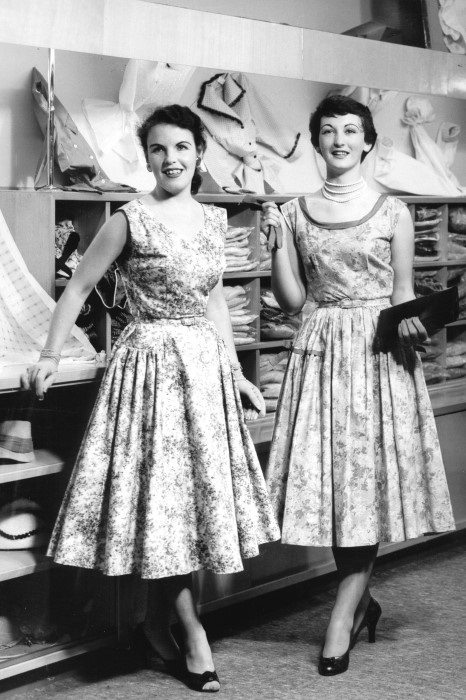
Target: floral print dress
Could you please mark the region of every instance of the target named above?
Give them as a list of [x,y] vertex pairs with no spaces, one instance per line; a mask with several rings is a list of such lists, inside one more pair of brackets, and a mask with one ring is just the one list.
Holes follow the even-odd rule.
[[204,205],[204,226],[186,240],[160,223],[139,199],[121,207],[127,219],[130,235],[129,252],[118,262],[134,319],[115,343],[47,551],[59,563],[100,570],[109,576],[136,573],[143,578],[160,578],[208,568],[216,573],[230,573],[242,570],[242,559],[258,555],[258,544],[278,539],[280,535],[267,495],[263,475],[243,416],[240,398],[224,343],[213,324],[204,317],[209,293],[218,281],[224,268],[224,235],[227,227],[225,210]]
[[455,527],[434,418],[419,357],[412,348],[397,347],[394,352],[378,353],[374,341],[379,312],[390,305],[393,283],[393,270],[391,266],[391,239],[404,204],[397,198],[381,196],[369,214],[359,221],[336,224],[319,223],[312,219],[305,198],[290,201],[282,207],[282,213],[293,234],[305,271],[308,288],[317,306],[304,322],[294,343],[280,395],[267,474],[269,492],[278,519],[282,526],[282,541],[288,544],[322,546],[363,546],[380,542],[397,542],[429,533],[448,531]]

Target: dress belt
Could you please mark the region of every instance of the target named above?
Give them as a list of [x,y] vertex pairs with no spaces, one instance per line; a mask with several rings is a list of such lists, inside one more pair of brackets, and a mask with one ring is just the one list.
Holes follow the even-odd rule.
[[193,325],[201,320],[205,320],[207,316],[199,314],[201,315],[197,315],[178,317],[158,317],[151,319],[145,320],[135,319],[134,322],[135,325],[152,325],[157,323],[172,322],[177,323],[188,326]]
[[317,302],[317,307],[320,308],[333,308],[331,307],[346,309],[365,307],[390,306],[390,301],[389,297],[382,297],[384,298],[368,299],[345,299],[329,301],[327,302],[323,301]]

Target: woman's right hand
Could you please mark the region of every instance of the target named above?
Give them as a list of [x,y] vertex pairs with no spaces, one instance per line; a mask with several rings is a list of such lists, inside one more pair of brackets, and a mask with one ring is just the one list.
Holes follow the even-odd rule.
[[262,209],[260,217],[261,219],[261,223],[260,227],[262,232],[267,235],[269,234],[269,226],[278,227],[281,225],[280,219],[280,213],[278,207],[275,202],[267,201],[262,204]]
[[280,212],[276,204],[270,201],[267,201],[262,204],[261,221],[260,229],[268,238],[268,250],[274,250],[283,246],[283,238]]
[[21,385],[23,389],[32,391],[41,402],[44,398],[45,394],[55,380],[55,376],[57,372],[57,365],[54,360],[44,359],[27,368],[21,375]]

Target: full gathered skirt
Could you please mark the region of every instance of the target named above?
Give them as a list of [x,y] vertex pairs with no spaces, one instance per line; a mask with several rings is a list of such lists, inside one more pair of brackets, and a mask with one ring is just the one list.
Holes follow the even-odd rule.
[[379,353],[374,349],[374,338],[380,307],[361,304],[356,308],[318,307],[303,325],[291,354],[281,392],[267,474],[270,497],[282,530],[282,541],[289,544],[323,546],[357,546],[370,545],[380,541],[397,542],[425,534],[448,531],[455,528],[435,423],[419,357],[412,348],[399,348],[393,352]]
[[209,569],[217,573],[229,573],[242,570],[242,559],[258,555],[258,544],[278,539],[279,533],[267,496],[265,484],[250,436],[243,419],[241,403],[225,347],[213,325],[203,317],[130,324],[115,344],[52,536],[48,553],[59,563],[100,570],[109,575],[138,573],[143,579],[185,574],[200,569]]

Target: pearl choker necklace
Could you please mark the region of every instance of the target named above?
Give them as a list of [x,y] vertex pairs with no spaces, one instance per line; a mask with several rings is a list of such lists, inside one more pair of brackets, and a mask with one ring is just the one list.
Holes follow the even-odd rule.
[[327,199],[339,203],[344,203],[360,197],[364,192],[367,187],[365,180],[361,177],[359,180],[353,183],[346,184],[332,183],[327,180],[326,179],[322,187],[322,195]]

